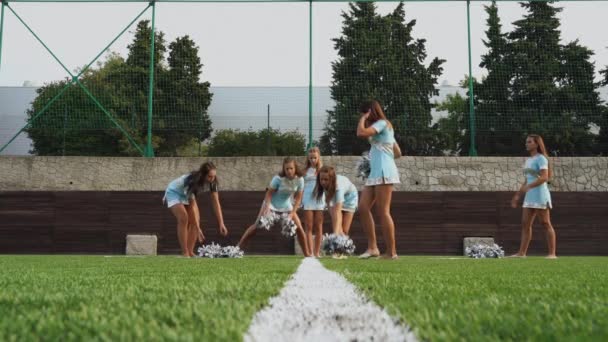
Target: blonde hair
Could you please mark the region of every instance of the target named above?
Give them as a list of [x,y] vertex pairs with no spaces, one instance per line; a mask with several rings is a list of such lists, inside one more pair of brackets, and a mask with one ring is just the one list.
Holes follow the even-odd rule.
[[[321,158],[320,148],[319,150],[319,148],[315,146],[316,147],[311,147],[307,152],[308,154],[313,153],[317,153],[319,157],[317,163],[317,165],[313,167],[318,171],[323,165]],[[307,154],[306,163],[306,170],[307,170],[313,166],[310,161]]]

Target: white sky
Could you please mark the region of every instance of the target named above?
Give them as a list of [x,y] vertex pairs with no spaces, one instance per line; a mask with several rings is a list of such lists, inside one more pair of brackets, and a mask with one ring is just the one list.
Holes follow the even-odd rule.
[[[212,86],[303,86],[308,84],[308,3],[234,3],[228,4],[206,3],[187,4],[181,3],[158,3],[156,26],[165,33],[168,42],[182,35],[189,34],[200,48],[200,56],[204,65],[203,79],[211,82]],[[147,5],[143,3],[79,3],[75,4],[57,3],[11,3],[11,7],[21,16],[66,65],[71,70],[86,64]],[[406,20],[417,19],[413,34],[417,38],[426,38],[428,56],[447,59],[440,82],[455,84],[468,72],[466,10],[465,2],[406,2]],[[20,86],[27,80],[38,84],[63,78],[66,73],[19,22],[12,12],[6,10],[5,17],[0,86]],[[608,65],[608,36],[603,28],[608,12],[608,1],[596,2],[561,2],[562,40],[569,41],[579,38],[582,44],[595,51],[596,71]],[[331,62],[337,58],[331,39],[339,36],[341,29],[341,11],[347,8],[347,3],[313,3],[313,81],[315,86],[328,86],[331,81]],[[481,71],[477,66],[485,49],[481,41],[484,37],[486,15],[481,2],[471,2],[471,26],[474,74],[480,77]],[[513,2],[499,2],[499,10],[504,30],[510,30],[512,22],[521,18],[523,12],[518,4]],[[126,47],[132,38],[133,26],[110,49],[126,56]],[[398,3],[378,3],[380,13],[388,13]],[[141,18],[150,18],[150,10]]]

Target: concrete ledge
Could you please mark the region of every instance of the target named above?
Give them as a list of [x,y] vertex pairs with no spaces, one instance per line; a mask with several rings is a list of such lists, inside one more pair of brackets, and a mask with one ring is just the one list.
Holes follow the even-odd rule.
[[[221,191],[264,191],[272,177],[280,170],[283,157],[234,157],[188,158],[88,157],[22,157],[0,156],[0,191],[163,191],[171,180],[199,167],[202,162],[209,160],[214,162],[218,168]],[[395,186],[395,191],[517,191],[523,178],[522,169],[525,157],[402,157],[396,161],[402,183]],[[549,186],[552,191],[569,192],[608,192],[608,157],[560,157],[551,159],[551,164],[554,168],[554,175]],[[356,177],[356,164],[360,156],[323,156],[324,165],[335,166],[337,172],[349,178],[361,190],[363,181]],[[301,164],[305,162],[305,157],[297,157]]]

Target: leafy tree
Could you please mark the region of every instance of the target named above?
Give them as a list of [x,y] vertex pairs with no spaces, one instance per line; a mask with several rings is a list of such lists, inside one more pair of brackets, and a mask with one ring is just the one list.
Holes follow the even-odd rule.
[[356,126],[359,116],[358,109],[360,102],[371,98],[379,100],[396,131],[396,137],[404,152],[411,155],[425,155],[441,153],[435,146],[436,132],[431,125],[431,97],[438,94],[436,86],[438,78],[441,74],[443,60],[434,58],[427,67],[423,63],[427,56],[425,39],[416,39],[411,35],[416,21],[406,21],[403,2],[399,4],[392,13],[384,16],[377,13],[375,3],[349,3],[349,11],[342,14],[343,20],[342,36],[334,40],[339,59],[332,64],[333,76],[331,95],[336,104],[328,113],[323,135],[320,140],[321,148],[324,154],[359,154],[369,148],[366,142],[356,138]]
[[306,141],[304,135],[296,131],[286,132],[281,132],[275,129],[254,131],[250,130],[245,131],[229,129],[218,131],[211,139],[208,150],[209,156],[262,156],[267,155],[290,156],[299,156],[304,155],[305,151]]

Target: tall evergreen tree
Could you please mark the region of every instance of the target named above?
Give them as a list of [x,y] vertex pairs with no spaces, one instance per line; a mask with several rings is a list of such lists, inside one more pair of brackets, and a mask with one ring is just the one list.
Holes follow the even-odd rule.
[[[598,123],[599,129],[599,135],[597,140],[596,149],[596,153],[604,156],[608,156],[608,103],[605,103],[602,107],[602,111],[599,118]],[[600,83],[603,87],[608,87],[608,65],[607,67],[599,72],[605,77]]]
[[[476,147],[479,155],[500,154],[510,151],[516,142],[511,131],[513,116],[510,100],[510,83],[512,76],[512,70],[509,64],[509,44],[506,33],[503,33],[496,1],[489,6],[484,6],[488,17],[486,22],[487,26],[486,37],[483,42],[487,49],[487,53],[483,55],[479,66],[487,70],[487,76],[474,86],[476,117]],[[464,154],[469,151],[470,145],[469,116],[464,115],[466,133],[463,140],[461,150]]]
[[[128,56],[126,63],[130,66],[139,67],[148,70],[150,65],[150,53],[151,45],[150,45],[152,30],[149,20],[141,20],[137,25],[132,43],[127,46],[128,52]],[[155,61],[155,68],[158,68],[164,60],[165,54],[167,49],[165,43],[163,31],[157,31],[155,34],[155,53],[154,57]]]
[[392,13],[382,16],[377,13],[375,3],[349,3],[349,11],[342,14],[343,19],[342,36],[333,40],[340,59],[332,64],[333,76],[331,95],[336,104],[335,108],[329,111],[324,133],[320,140],[321,147],[324,153],[341,154],[358,154],[369,148],[366,142],[356,138],[356,126],[359,116],[358,107],[361,102],[371,98],[379,100],[383,106],[388,117],[394,124],[397,138],[405,152],[409,154],[436,154],[434,132],[430,126],[432,105],[429,98],[439,93],[435,87],[438,78],[441,74],[443,60],[434,58],[428,67],[422,64],[427,56],[424,39],[414,39],[411,34],[416,20],[406,22],[403,2],[399,4]]
[[202,64],[198,55],[199,49],[191,38],[187,35],[179,38],[169,44],[168,69],[159,79],[158,86],[161,90],[161,95],[155,102],[155,114],[157,126],[156,134],[163,138],[163,144],[159,148],[159,155],[176,155],[178,148],[195,138],[200,141],[208,139],[212,131],[212,123],[207,111],[213,95],[209,92],[210,82],[201,82]]
[[[589,131],[589,124],[593,118],[592,113],[597,113],[599,104],[593,81],[594,66],[589,60],[592,53],[575,42],[562,46],[560,42],[559,20],[556,16],[562,9],[545,2],[532,2],[521,4],[528,12],[523,19],[514,22],[515,29],[510,34],[512,59],[511,66],[513,70],[512,87],[513,115],[515,119],[512,125],[513,136],[523,139],[527,133],[538,133],[544,135],[550,149],[558,155],[591,154],[593,137]],[[510,154],[518,154],[522,147],[514,145]]]

